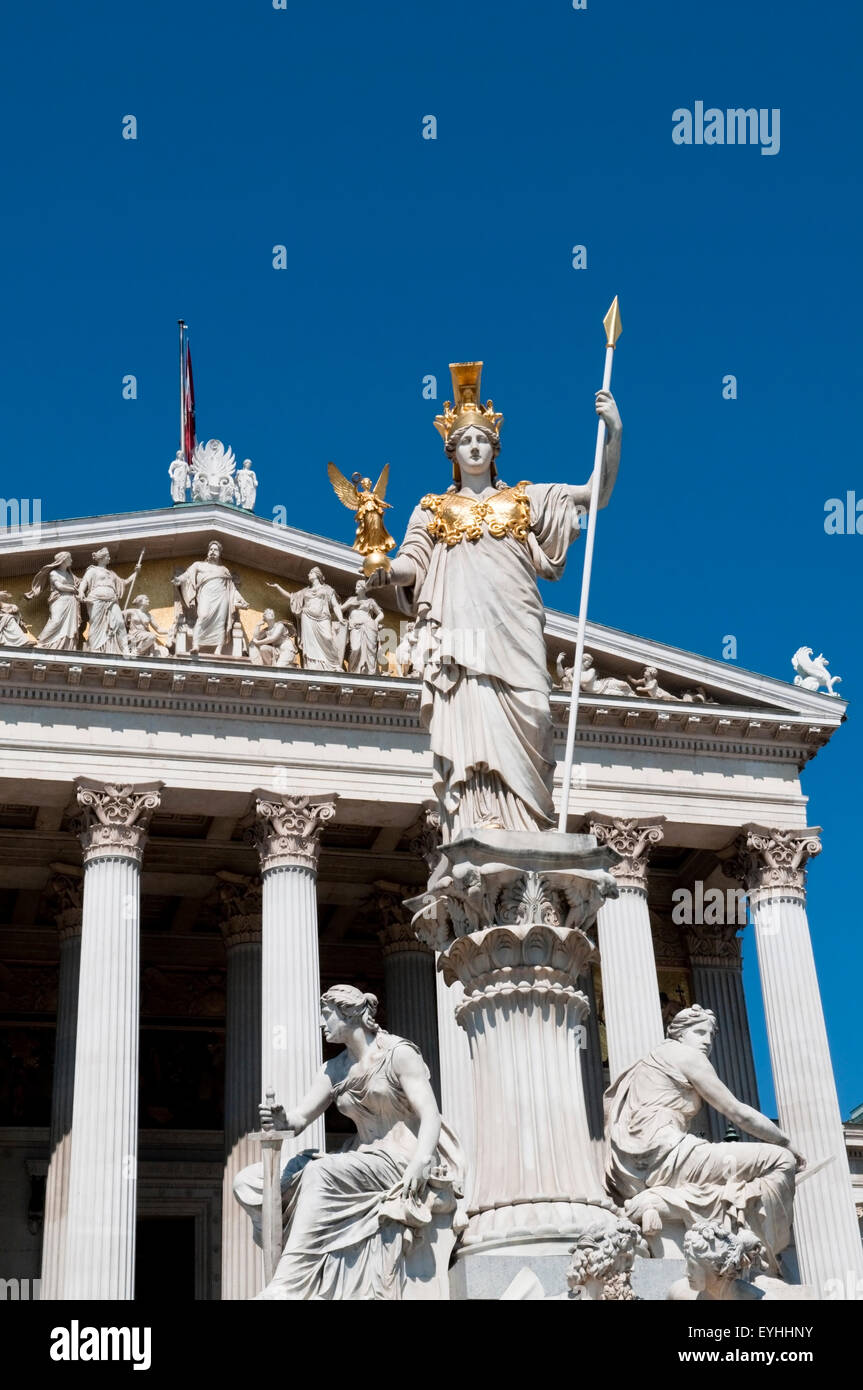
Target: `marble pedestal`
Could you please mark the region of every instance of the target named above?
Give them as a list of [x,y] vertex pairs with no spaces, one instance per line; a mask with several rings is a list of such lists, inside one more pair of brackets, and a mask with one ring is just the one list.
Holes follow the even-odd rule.
[[587,1112],[580,1050],[587,1044],[588,1001],[580,981],[594,948],[582,928],[618,889],[609,869],[619,858],[612,849],[598,847],[593,836],[479,829],[461,832],[444,849],[424,895],[409,902],[417,935],[439,953],[438,967],[447,985],[460,985],[465,992],[455,1014],[469,1041],[475,1101],[476,1125],[474,1176],[467,1204],[468,1223],[460,1242],[457,1261],[482,1257],[482,1264],[454,1276],[462,1297],[489,1297],[498,1281],[487,1258],[492,1252],[525,1262],[538,1254],[565,1256],[570,1245],[581,1236],[598,1208],[613,1210],[598,1178]]

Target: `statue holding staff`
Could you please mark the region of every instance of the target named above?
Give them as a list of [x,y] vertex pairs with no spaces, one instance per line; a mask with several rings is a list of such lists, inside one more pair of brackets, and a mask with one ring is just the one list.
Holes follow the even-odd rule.
[[[425,496],[410,518],[405,538],[388,571],[373,574],[368,587],[391,583],[397,586],[399,606],[418,621],[419,648],[424,654],[422,716],[429,731],[434,760],[434,784],[447,841],[461,828],[484,825],[516,830],[547,829],[553,824],[552,783],[554,764],[543,607],[536,580],[561,578],[570,542],[579,534],[579,518],[590,498],[591,484],[505,484],[496,473],[502,416],[480,401],[481,362],[451,364],[454,399],[434,421],[452,462],[453,482],[447,492]],[[607,506],[616,477],[620,455],[621,419],[610,391],[599,391],[595,408],[606,428],[597,505]]]
[[88,630],[84,650],[128,656],[130,652],[125,618],[119,602],[135,582],[141,567],[141,558],[130,575],[124,580],[109,568],[111,556],[107,548],[103,547],[92,554],[93,564],[86,569],[79,586],[79,598],[86,605],[88,614]]

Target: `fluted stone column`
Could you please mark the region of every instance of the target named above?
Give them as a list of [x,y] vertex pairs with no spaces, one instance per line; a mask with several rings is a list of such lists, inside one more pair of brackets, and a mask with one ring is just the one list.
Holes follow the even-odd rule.
[[77,799],[83,813],[84,890],[73,1108],[73,1141],[70,1169],[63,1299],[130,1300],[134,1295],[137,1158],[140,925],[140,869],[148,822],[159,803],[160,782],[121,787],[96,783],[84,778],[77,780]]
[[746,825],[736,845],[737,857],[729,866],[748,891],[754,921],[768,1038],[780,1124],[811,1167],[829,1160],[810,1176],[800,1175],[794,1209],[795,1240],[802,1282],[811,1285],[820,1299],[858,1299],[863,1285],[863,1252],[854,1208],[848,1162],[806,912],[805,871],[807,860],[822,850],[818,830],[782,830]]
[[41,1299],[56,1300],[63,1298],[63,1270],[72,1132],[72,1120],[83,897],[83,874],[77,866],[51,865],[55,872],[49,888],[57,904],[56,919],[60,949],[56,1035],[53,1074],[49,1166],[46,1183],[41,1272]]
[[417,939],[410,926],[410,915],[403,906],[403,895],[379,890],[375,900],[376,911],[384,925],[378,933],[384,962],[388,1029],[392,1033],[406,1038],[417,1044],[428,1067],[432,1086],[440,1105],[440,1074],[434,953]]
[[605,896],[618,890],[607,869],[617,857],[587,836],[556,834],[546,837],[481,827],[445,845],[426,892],[411,901],[417,934],[440,953],[440,969],[446,986],[462,986],[455,1013],[469,1043],[476,1120],[475,1161],[454,1286],[467,1298],[493,1296],[483,1278],[505,1279],[506,1262],[533,1256],[559,1258],[596,1218],[598,1208],[609,1214],[612,1205],[598,1177],[587,1109],[582,1062],[589,1002],[580,984],[594,947],[580,926],[594,918]]
[[601,845],[608,845],[623,857],[611,870],[619,884],[619,898],[606,900],[598,913],[597,924],[610,1078],[612,1084],[620,1074],[660,1043],[664,1037],[647,895],[647,868],[650,848],[662,840],[664,817],[639,820],[589,816],[589,831]]
[[221,1296],[223,1300],[251,1300],[263,1286],[262,1251],[253,1241],[251,1224],[233,1194],[233,1181],[239,1171],[260,1160],[259,1145],[249,1136],[260,1129],[258,1106],[261,1096],[261,1021],[262,957],[261,936],[262,888],[260,882],[222,871],[219,876],[219,894],[225,914],[220,921],[227,963],[224,1114],[225,1152],[222,1197],[222,1226]]
[[[441,1114],[460,1141],[466,1164],[465,1194],[469,1192],[473,1176],[476,1147],[476,1114],[469,1045],[466,1034],[456,1021],[456,1010],[463,1000],[463,986],[455,979],[449,988],[440,972],[440,954],[435,952],[435,985]],[[423,859],[431,875],[440,857],[441,849],[440,817],[438,810],[426,807],[422,812],[409,842],[409,849]]]
[[[713,925],[697,925],[687,928],[685,935],[692,973],[693,999],[703,1007],[712,1010],[716,1016],[718,1026],[711,1053],[711,1061],[720,1077],[735,1097],[758,1110],[759,1102],[749,1026],[743,987],[741,945],[736,922]],[[705,1106],[711,1140],[723,1140],[728,1128],[728,1121],[709,1106]]]
[[[320,1023],[320,977],[317,904],[317,871],[321,829],[335,814],[336,795],[315,798],[276,796],[262,790],[257,799],[256,839],[262,870],[262,937],[261,1082],[264,1092],[273,1088],[277,1103],[290,1110],[298,1106],[323,1062]],[[325,1147],[324,1118],[320,1117],[298,1136],[287,1135],[282,1150],[283,1161],[306,1148]]]

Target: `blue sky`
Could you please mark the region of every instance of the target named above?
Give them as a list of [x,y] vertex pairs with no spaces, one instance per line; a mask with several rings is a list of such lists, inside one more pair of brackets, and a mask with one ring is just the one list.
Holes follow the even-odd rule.
[[[261,482],[258,512],[285,505],[290,524],[348,540],[350,523],[326,482],[325,461],[373,473],[388,458],[396,532],[421,492],[446,483],[446,463],[430,420],[447,390],[447,362],[483,357],[485,390],[507,417],[500,469],[508,479],[584,481],[591,465],[604,310],[618,292],[625,324],[613,381],[625,422],[624,461],[612,506],[601,517],[591,610],[595,620],[719,658],[725,634],[737,636],[739,664],[785,679],[798,645],[824,650],[852,702],[863,678],[857,611],[863,536],[824,534],[824,501],[863,487],[859,455],[859,15],[849,6],[820,10],[797,0],[731,0],[721,7],[614,0],[472,3],[320,3],[273,9],[271,0],[9,5],[0,53],[4,180],[0,227],[3,338],[0,407],[6,495],[39,494],[45,518],[161,507],[168,501],[167,466],[177,445],[176,318],[190,323],[200,437],[218,436],[252,459]],[[825,826],[824,851],[810,873],[810,916],[843,1114],[863,1099],[857,998],[863,951],[858,925],[861,735],[853,704],[849,721],[804,775],[813,823]],[[781,110],[781,149],[673,144],[672,111],[696,103]],[[772,1106],[752,944],[747,945],[747,983],[765,1106]],[[575,611],[580,583],[577,559],[548,602]],[[439,402],[422,400],[422,378],[437,375]],[[423,116],[437,116],[437,140],[421,139]],[[573,245],[587,246],[587,269],[571,268]],[[122,399],[122,377],[136,375],[138,399]],[[738,377],[738,399],[722,399],[724,375]],[[121,139],[124,115],[138,121],[137,140]],[[287,269],[272,269],[274,245],[287,247]]]

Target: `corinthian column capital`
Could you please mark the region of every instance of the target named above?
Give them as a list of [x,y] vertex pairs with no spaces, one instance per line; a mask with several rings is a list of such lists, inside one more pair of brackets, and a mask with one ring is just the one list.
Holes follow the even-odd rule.
[[273,797],[271,793],[262,791],[256,794],[256,818],[253,836],[259,854],[263,873],[276,868],[307,868],[316,873],[318,862],[322,827],[335,816],[337,795],[331,794],[313,799],[306,796]]
[[592,813],[588,817],[588,832],[595,837],[599,845],[605,845],[616,851],[622,858],[610,870],[621,888],[647,892],[647,871],[650,849],[664,839],[665,816],[639,819],[635,818],[611,818]]
[[238,945],[261,943],[262,904],[262,879],[237,874],[227,871],[219,871],[216,876],[218,881],[217,892],[223,911],[219,924],[226,950]]
[[81,810],[79,835],[85,865],[98,859],[125,857],[141,862],[147,829],[153,813],[160,803],[160,792],[164,784],[160,782],[120,785],[99,782],[79,776],[75,782],[77,803]]
[[365,914],[371,913],[381,925],[377,933],[385,959],[393,955],[407,952],[431,955],[430,949],[418,939],[411,927],[412,914],[404,905],[405,891],[378,883],[375,893],[366,905]]
[[50,867],[52,871],[52,875],[47,884],[47,892],[61,943],[81,934],[83,906],[83,871],[80,866],[52,863]]
[[684,932],[690,963],[694,966],[738,968],[742,962],[740,939],[737,934],[737,922],[712,925],[691,925]]
[[743,828],[734,845],[734,854],[722,864],[726,874],[741,881],[753,902],[764,896],[791,896],[805,900],[807,861],[821,852],[820,827],[784,830],[749,824]]

